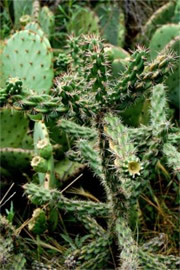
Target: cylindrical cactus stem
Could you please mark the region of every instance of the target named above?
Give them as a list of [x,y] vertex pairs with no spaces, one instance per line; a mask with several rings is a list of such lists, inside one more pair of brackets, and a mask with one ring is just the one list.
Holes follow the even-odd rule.
[[169,143],[165,143],[167,144],[164,144],[163,148],[163,152],[167,159],[167,163],[170,168],[172,168],[174,173],[177,174],[177,175],[180,180],[180,152],[178,152],[176,147]]
[[156,58],[155,60],[145,66],[144,70],[138,77],[138,79],[135,84],[135,88],[138,90],[144,90],[149,88],[155,84],[164,82],[163,81],[164,77],[171,73],[176,62],[176,58],[174,53],[172,51],[168,50],[164,51],[164,49]]
[[138,77],[142,72],[143,71],[147,55],[148,51],[143,48],[139,47],[138,48],[132,55],[129,62],[128,68],[122,73],[121,77],[115,86],[113,90],[113,93],[108,97],[110,103],[114,102],[119,101],[130,94],[131,89],[133,88],[135,84],[138,79]]
[[40,5],[39,0],[34,0],[33,3],[32,11],[32,15],[34,19],[34,20],[38,22],[39,13],[40,9]]
[[143,251],[151,252],[151,253],[155,252],[155,253],[161,249],[162,248],[166,246],[167,242],[167,238],[165,234],[164,233],[160,233],[158,236],[151,239],[143,244],[141,248],[142,248]]
[[83,126],[81,126],[77,124],[72,121],[67,120],[63,119],[60,119],[58,122],[58,126],[62,129],[67,133],[76,138],[89,139],[87,140],[96,139],[97,135],[97,133],[95,129]]
[[105,125],[104,130],[107,137],[109,137],[109,145],[110,149],[114,155],[115,159],[114,164],[117,170],[125,175],[127,174],[128,175],[134,177],[139,174],[143,167],[141,163],[140,162],[138,157],[136,157],[136,150],[132,142],[128,133],[128,129],[122,124],[118,117],[115,117],[111,115],[107,115],[104,120],[106,124]]
[[110,213],[110,208],[107,204],[100,202],[97,203],[88,201],[81,201],[68,199],[63,196],[62,193],[56,190],[51,189],[51,190],[47,189],[42,186],[38,186],[34,184],[31,183],[24,186],[25,192],[28,196],[29,200],[33,203],[37,205],[42,205],[46,203],[48,203],[51,205],[55,205],[59,208],[69,212],[77,212],[81,214],[87,214],[97,216],[106,216],[108,217]]
[[119,217],[116,221],[115,229],[118,239],[119,248],[122,250],[120,254],[120,259],[121,265],[119,269],[122,270],[132,270],[130,269],[139,270],[138,247],[134,240],[132,236],[132,233],[127,223],[123,217]]
[[151,103],[150,116],[151,114],[151,122],[152,132],[153,136],[157,137],[164,129],[168,129],[169,122],[168,124],[167,119],[167,104],[165,88],[163,84],[159,84],[155,86],[154,86],[152,90]]
[[93,237],[103,236],[105,233],[105,231],[102,226],[98,224],[96,220],[90,216],[86,215],[79,215],[77,212],[76,217],[84,226]]
[[93,171],[100,179],[100,182],[104,189],[106,193],[108,204],[110,204],[112,207],[112,194],[108,184],[105,178],[104,171],[103,173],[102,159],[101,157],[99,148],[98,147],[97,148],[95,143],[92,143],[86,140],[80,140],[78,143],[78,147],[82,156],[84,160],[88,162],[89,166]]
[[142,250],[141,248],[138,249],[139,263],[140,267],[142,267],[142,269],[150,270],[155,269],[160,270],[158,269],[165,270],[169,270],[169,268],[163,263],[159,262],[158,258],[157,257],[157,253],[155,256],[154,254],[143,251]]
[[109,248],[108,248],[111,243],[111,239],[110,239],[108,234],[104,234],[103,236],[97,237],[97,238],[86,245],[83,245],[81,248],[74,251],[66,257],[65,263],[68,267],[72,266],[72,264],[79,269],[83,270],[84,269],[99,269],[99,268],[102,262],[104,267],[109,257]]
[[36,208],[33,212],[32,218],[31,219],[29,223],[28,224],[28,229],[34,233],[36,234],[40,234],[44,232],[47,228],[46,217],[45,211],[44,210],[40,208]]

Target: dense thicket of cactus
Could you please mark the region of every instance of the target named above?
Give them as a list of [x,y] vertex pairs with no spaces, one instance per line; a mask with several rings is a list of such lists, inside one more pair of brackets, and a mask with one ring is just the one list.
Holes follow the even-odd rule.
[[[13,179],[18,187],[22,184],[22,180],[18,182],[12,172],[20,171],[23,176],[23,200],[28,200],[28,215],[23,213],[26,220],[22,225],[18,213],[15,220],[17,228],[13,227],[9,220],[14,218],[13,210],[6,210],[7,218],[0,216],[0,261],[4,269],[97,269],[143,270],[176,269],[180,266],[180,258],[175,256],[172,250],[165,251],[168,240],[163,233],[148,240],[142,235],[141,225],[144,221],[141,212],[142,199],[149,193],[153,198],[155,207],[162,215],[167,206],[161,207],[151,188],[156,185],[156,178],[161,178],[160,168],[169,182],[168,187],[174,185],[172,189],[175,194],[177,187],[177,182],[180,178],[180,132],[173,118],[173,110],[168,107],[168,91],[172,88],[178,92],[177,81],[171,82],[178,77],[179,32],[178,15],[179,1],[172,1],[157,11],[144,28],[147,38],[151,39],[150,50],[138,45],[130,54],[121,48],[106,44],[107,40],[115,45],[124,44],[124,16],[118,13],[120,4],[97,4],[95,12],[85,7],[76,7],[72,20],[67,23],[67,30],[76,34],[68,37],[66,50],[55,50],[55,72],[57,76],[54,80],[53,59],[53,50],[47,37],[53,39],[54,25],[54,15],[47,7],[43,7],[36,0],[31,3],[32,10],[26,19],[17,15],[15,23],[24,29],[15,33],[7,40],[2,53],[2,71],[5,78],[0,90],[0,121],[2,129],[0,136],[1,169],[3,177]],[[79,173],[85,168],[85,177],[81,181],[87,182],[101,194],[97,197],[81,187],[76,189],[76,182],[83,175]],[[8,190],[0,203],[3,207]],[[78,35],[91,32],[99,35]],[[24,230],[24,240],[18,235]],[[105,37],[105,41],[100,38],[100,33]],[[159,44],[161,37],[167,37]],[[166,220],[165,225],[173,222]],[[113,13],[113,20],[108,20]],[[86,169],[89,175],[86,180]],[[42,30],[39,25],[40,20],[42,24]],[[158,28],[154,23],[162,26]],[[75,182],[75,187],[70,188]],[[176,230],[175,224],[172,229]]]
[[[152,259],[154,255],[142,251],[134,239],[131,230],[128,226],[129,211],[136,203],[140,194],[148,185],[151,178],[150,167],[155,166],[158,160],[164,156],[172,162],[175,174],[178,168],[173,157],[169,159],[168,155],[169,147],[174,147],[168,139],[170,134],[176,134],[168,116],[165,87],[160,83],[174,62],[174,57],[171,53],[159,55],[152,64],[147,62],[147,51],[140,48],[134,52],[127,68],[122,76],[117,81],[115,86],[112,81],[107,59],[103,50],[103,44],[95,37],[81,37],[78,43],[82,46],[77,47],[74,43],[78,38],[70,39],[71,52],[72,58],[72,70],[68,73],[57,79],[56,95],[69,108],[65,116],[75,120],[59,120],[58,124],[64,131],[77,139],[76,146],[77,156],[82,156],[82,162],[87,162],[89,166],[99,178],[107,199],[107,203],[93,203],[82,201],[70,200],[61,195],[59,191],[43,189],[32,184],[27,184],[24,188],[30,200],[37,205],[42,205],[47,202],[57,205],[61,209],[72,213],[76,210],[79,215],[86,214],[93,216],[106,217],[107,225],[107,239],[99,237],[96,243],[92,241],[87,250],[84,246],[67,257],[65,262],[69,267],[73,264],[81,268],[85,267],[90,270],[93,266],[96,269],[106,265],[107,249],[113,239],[117,237],[120,254],[120,269],[137,269],[141,266],[153,267],[166,269],[166,262]],[[143,127],[146,140],[146,145],[143,140],[136,142],[142,131],[141,127],[134,130],[125,126],[120,119],[120,112],[117,107],[121,108],[121,103],[133,102],[136,97],[132,94],[140,92],[150,96],[150,120],[148,126]],[[70,80],[65,79],[71,75],[79,86],[80,96]],[[76,63],[77,56],[73,53],[78,49],[79,56],[83,57],[83,62]],[[89,102],[85,102],[86,93],[88,88]],[[150,266],[148,266],[148,259],[151,258]],[[95,70],[99,76],[94,77]],[[76,98],[70,100],[67,96]],[[93,255],[96,250],[97,257]],[[90,124],[91,129],[87,128]]]

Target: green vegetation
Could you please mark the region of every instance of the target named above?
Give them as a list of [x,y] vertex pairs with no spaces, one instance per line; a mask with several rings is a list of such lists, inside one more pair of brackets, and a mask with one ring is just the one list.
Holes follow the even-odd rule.
[[54,269],[74,269],[167,270],[180,268],[180,258],[178,254],[179,227],[178,218],[180,167],[180,132],[178,115],[179,105],[179,43],[180,39],[179,16],[179,0],[169,2],[159,1],[135,1],[135,10],[148,9],[150,15],[143,18],[141,29],[130,38],[134,21],[138,25],[137,17],[133,14],[132,7],[125,1],[115,3],[111,1],[63,1],[59,4],[52,1],[43,2],[38,0],[30,1],[22,7],[22,2],[4,0],[0,9],[2,21],[0,48],[1,79],[0,84],[0,152],[1,158],[0,171],[1,175],[0,222],[0,262],[3,270]]

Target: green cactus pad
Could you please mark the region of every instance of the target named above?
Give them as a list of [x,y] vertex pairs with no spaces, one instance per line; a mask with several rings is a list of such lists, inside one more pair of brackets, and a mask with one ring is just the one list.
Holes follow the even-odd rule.
[[0,124],[1,128],[0,137],[0,143],[1,147],[19,147],[20,144],[24,137],[27,132],[29,121],[24,115],[22,112],[15,111],[11,111],[10,109],[5,108],[0,110]]
[[151,56],[153,59],[157,56],[158,52],[160,52],[167,44],[177,36],[180,35],[180,25],[172,24],[167,24],[157,29],[157,30],[154,34],[150,43],[150,46]]
[[22,171],[27,168],[30,167],[30,163],[33,153],[33,151],[20,148],[10,148],[6,147],[8,148],[0,148],[1,164],[3,167],[4,168],[8,168],[9,171],[14,172],[14,170]]
[[8,41],[3,51],[2,60],[2,70],[4,75],[6,79],[9,77],[19,77],[23,82],[24,87],[28,89],[33,89],[39,93],[47,92],[50,88],[52,84],[53,75],[52,62],[52,56],[51,47],[47,48],[47,42],[43,42],[43,39],[38,35],[28,30],[24,30],[14,34]]
[[109,45],[106,47],[105,48],[105,52],[106,52],[108,56],[111,61],[118,59],[124,59],[128,57],[130,57],[130,55],[127,51],[120,47],[107,44]]
[[50,48],[51,46],[48,39],[45,37],[45,34],[42,29],[39,25],[38,23],[34,22],[30,22],[30,23],[26,25],[25,30],[29,30],[33,32],[34,33],[39,35],[42,40],[43,38],[43,42],[46,44],[47,48]]
[[124,44],[125,32],[124,19],[124,15],[122,11],[122,9],[121,11],[117,5],[108,6],[110,5],[108,5],[101,4],[97,6],[96,11],[96,12],[100,19],[100,23],[102,34],[103,32],[103,37],[110,43],[117,46],[123,46]]
[[145,45],[148,46],[151,39],[156,30],[162,25],[167,23],[168,22],[170,23],[172,18],[174,14],[175,7],[176,1],[169,1],[168,3],[164,5],[155,12],[150,18],[143,28],[141,37],[140,38],[138,34],[138,42],[142,41],[140,42]]
[[176,3],[176,7],[175,8],[173,22],[178,23],[180,22],[180,0],[177,0]]
[[71,18],[71,19],[67,26],[68,33],[74,33],[75,35],[86,34],[98,34],[99,32],[98,19],[94,12],[88,9],[84,8],[79,8],[73,15]]
[[[177,63],[176,68],[173,73],[169,75],[166,81],[166,85],[168,86],[168,95],[170,102],[178,108],[180,108],[180,58],[178,58],[178,62]],[[176,54],[178,57],[180,54],[180,36],[178,37],[176,37],[176,39],[171,41],[167,46],[167,47],[172,49]]]

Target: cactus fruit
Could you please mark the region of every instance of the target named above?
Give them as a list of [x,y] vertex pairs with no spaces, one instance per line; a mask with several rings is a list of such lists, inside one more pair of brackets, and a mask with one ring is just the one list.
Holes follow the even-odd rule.
[[52,62],[52,55],[51,48],[47,46],[47,42],[43,42],[43,39],[38,35],[28,30],[24,30],[14,34],[8,41],[3,51],[2,58],[2,70],[5,78],[12,77],[19,77],[23,82],[24,88],[30,89],[34,89],[38,93],[48,92],[52,84],[53,75]]
[[31,165],[36,172],[42,173],[46,173],[48,170],[48,165],[47,160],[46,160],[43,158],[39,156],[34,156],[31,162]]
[[22,17],[21,15],[19,22],[20,20],[20,23],[21,27],[25,27],[27,24],[31,22],[31,16],[27,15],[23,15]]
[[53,148],[52,150],[52,146],[47,138],[45,138],[43,139],[38,141],[37,145],[37,149],[39,153],[42,158],[49,159],[52,154]]
[[125,28],[124,15],[121,9],[116,4],[112,5],[100,4],[96,7],[96,12],[99,17],[102,35],[103,37],[107,42],[117,46],[123,47],[124,43],[125,35]]
[[105,46],[105,51],[112,66],[112,72],[114,76],[118,78],[125,70],[126,69],[128,65],[129,59],[130,56],[128,52],[123,49],[122,48],[111,45],[106,47]]
[[54,187],[56,182],[55,180],[54,169],[54,165],[53,150],[49,137],[48,130],[45,124],[41,121],[37,121],[35,124],[34,131],[34,145],[35,155],[31,162],[31,165],[38,174],[39,176],[39,182],[43,185],[47,184],[45,182],[46,178],[48,178],[48,188],[50,188]]
[[41,234],[47,229],[46,216],[44,210],[40,208],[38,208],[34,210],[33,213],[32,217],[29,223],[28,224],[28,229],[34,233],[37,234]]
[[94,12],[86,8],[80,8],[76,10],[71,18],[71,19],[67,25],[67,30],[69,34],[73,34],[77,36],[81,34],[98,34],[99,32],[98,18],[97,17]]

